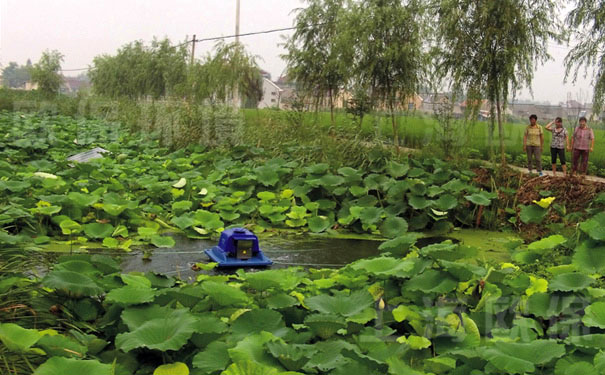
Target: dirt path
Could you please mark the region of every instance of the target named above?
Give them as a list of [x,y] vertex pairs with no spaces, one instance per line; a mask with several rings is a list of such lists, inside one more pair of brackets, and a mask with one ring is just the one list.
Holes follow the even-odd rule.
[[[605,183],[605,178],[603,178],[595,176],[586,176],[585,179],[589,181],[597,182],[601,183]],[[519,171],[525,174],[529,174],[529,172],[527,168],[520,167],[512,165],[507,165],[511,168]],[[553,175],[552,171],[550,170],[543,170],[543,175],[552,177]],[[558,171],[557,173],[557,177],[563,177],[562,171]]]

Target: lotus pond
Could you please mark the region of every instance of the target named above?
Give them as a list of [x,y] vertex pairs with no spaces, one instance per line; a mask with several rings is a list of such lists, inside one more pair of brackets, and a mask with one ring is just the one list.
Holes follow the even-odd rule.
[[[466,374],[605,374],[605,213],[597,201],[569,237],[554,233],[527,245],[505,234],[498,238],[490,232],[474,232],[472,240],[453,228],[473,225],[482,212],[497,204],[507,189],[484,189],[473,182],[474,173],[435,159],[394,159],[378,153],[361,165],[341,166],[273,158],[260,149],[227,144],[214,150],[195,145],[173,152],[153,140],[102,121],[2,113],[0,148],[0,372],[10,374],[197,374],[247,375],[264,374]],[[215,244],[217,233],[232,225],[245,226],[260,234],[266,251],[285,267],[228,273],[199,272],[193,280],[177,279],[174,267],[204,260],[201,250],[207,244]],[[523,208],[507,207],[510,223],[520,220],[537,225],[551,211],[543,201]],[[77,252],[57,257],[49,271],[37,278],[31,275],[41,251],[55,247]],[[98,146],[110,151],[106,157],[71,166],[66,157]],[[308,233],[372,236],[389,239],[383,243],[358,241],[313,239]],[[428,244],[419,242],[422,231],[462,240]],[[263,236],[277,229],[295,231],[305,241]],[[157,247],[147,264],[137,249]],[[308,263],[344,266],[333,268],[301,267]],[[211,271],[214,265],[201,262],[202,271]],[[540,273],[530,271],[541,263]],[[489,243],[483,250],[476,244]]]

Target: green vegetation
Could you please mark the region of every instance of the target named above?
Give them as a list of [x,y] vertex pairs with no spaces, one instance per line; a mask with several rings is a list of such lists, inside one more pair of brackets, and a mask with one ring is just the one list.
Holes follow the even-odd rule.
[[[486,191],[472,181],[476,174],[433,158],[417,159],[366,146],[362,158],[320,160],[328,155],[313,149],[315,135],[302,124],[301,133],[274,140],[273,146],[300,140],[285,151],[257,146],[268,135],[253,137],[249,124],[209,146],[193,145],[173,151],[138,133],[129,134],[119,123],[7,112],[0,114],[0,126],[6,135],[2,140],[0,260],[0,369],[15,374],[50,374],[83,371],[90,374],[258,374],[371,373],[467,374],[476,371],[488,374],[513,374],[598,373],[603,369],[604,314],[603,259],[605,216],[601,213],[605,200],[602,196],[583,214],[594,217],[582,221],[569,239],[554,233],[526,246],[517,240],[491,239],[495,253],[479,251],[469,239],[470,233],[457,231],[464,244],[446,242],[419,248],[414,245],[422,230],[445,234],[454,226],[482,226],[540,225],[556,207],[548,197],[515,210],[509,199],[515,188],[496,185]],[[247,225],[258,232],[274,228],[293,228],[298,231],[321,232],[336,228],[341,232],[368,233],[391,239],[381,244],[381,257],[359,260],[340,269],[312,270],[293,268],[226,275],[212,273],[213,264],[199,264],[204,271],[193,284],[153,273],[121,273],[117,260],[107,256],[85,254],[92,247],[124,252],[143,244],[167,248],[175,244],[164,232],[183,233],[192,238],[212,237],[229,225]],[[46,246],[67,246],[83,254],[59,257],[49,268],[33,255]],[[66,156],[99,145],[111,151],[106,157],[72,166]],[[338,126],[330,128],[332,144],[349,145],[350,140],[338,140]],[[42,276],[23,272],[28,269],[43,270]],[[554,264],[542,260],[548,256],[558,261]],[[258,147],[242,146],[249,140]]]
[[38,62],[31,67],[30,72],[32,82],[37,84],[40,92],[44,95],[49,96],[53,96],[57,94],[63,82],[63,78],[60,72],[62,62],[64,57],[60,52],[55,50],[51,51],[48,50],[43,52]]

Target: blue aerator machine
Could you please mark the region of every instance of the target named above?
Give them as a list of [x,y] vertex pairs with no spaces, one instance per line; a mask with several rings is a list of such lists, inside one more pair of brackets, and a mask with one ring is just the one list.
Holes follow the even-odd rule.
[[271,265],[273,262],[263,254],[259,247],[257,236],[250,231],[244,228],[232,228],[224,230],[221,234],[218,245],[204,251],[211,260],[218,263],[218,267],[224,268],[231,267],[259,267]]

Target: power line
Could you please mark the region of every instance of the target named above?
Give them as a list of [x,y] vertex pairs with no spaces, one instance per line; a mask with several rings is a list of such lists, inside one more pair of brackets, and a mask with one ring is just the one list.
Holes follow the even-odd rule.
[[62,69],[59,71],[63,72],[74,71],[80,71],[87,70],[90,68],[79,68],[75,69]]
[[[256,35],[262,34],[266,34],[284,31],[287,31],[294,30],[298,27],[289,27],[285,28],[281,28],[255,32],[243,33],[239,34],[239,38],[240,37]],[[232,34],[234,35],[230,35],[218,37],[213,37],[198,39],[195,40],[196,42],[211,41],[232,38],[236,38],[238,35],[236,34]],[[320,25],[311,25],[314,26],[322,26]],[[189,41],[185,43],[188,43],[192,41]]]

